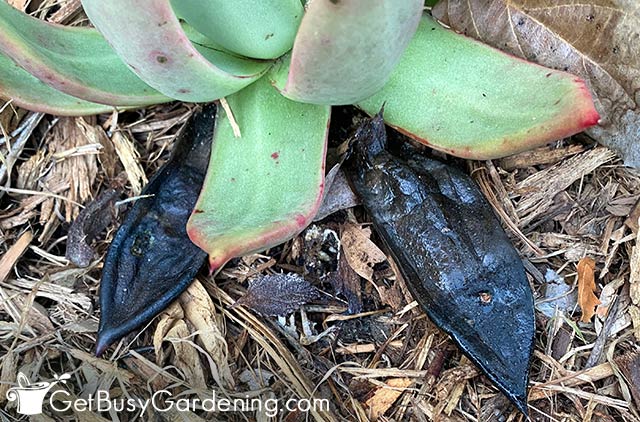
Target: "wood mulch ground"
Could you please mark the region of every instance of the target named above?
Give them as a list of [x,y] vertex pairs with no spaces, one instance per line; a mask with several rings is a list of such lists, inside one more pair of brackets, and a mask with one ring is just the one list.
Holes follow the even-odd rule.
[[[78,419],[83,421],[132,420],[141,415],[145,420],[330,421],[523,421],[523,416],[474,368],[449,339],[432,324],[409,295],[358,206],[330,214],[284,245],[232,261],[214,278],[203,271],[185,294],[145,328],[129,336],[99,359],[93,356],[99,312],[97,301],[103,257],[129,203],[121,204],[117,218],[95,244],[95,258],[87,268],[77,268],[64,258],[69,225],[85,205],[111,186],[124,186],[123,198],[134,197],[169,155],[175,135],[194,107],[178,103],[129,112],[88,118],[56,118],[4,107],[0,113],[1,137],[0,192],[0,409],[1,420],[15,420],[17,408],[4,397],[20,371],[33,382],[69,372],[71,379],[59,386],[76,398],[86,398],[102,389],[113,399],[147,399],[161,389],[183,398],[251,398],[270,399],[329,398],[329,410],[283,412],[272,420],[270,408],[241,412],[181,412],[174,406],[170,411],[84,412],[72,409],[58,414],[45,405],[43,415],[30,417],[37,421]],[[488,197],[524,260],[537,302],[535,352],[531,368],[529,411],[534,421],[638,421],[639,400],[640,272],[629,260],[640,257],[637,239],[640,191],[639,173],[624,167],[612,152],[578,136],[537,150],[495,161],[463,162]],[[324,298],[304,306],[287,318],[261,317],[233,303],[246,292],[247,282],[258,275],[281,273],[300,273],[324,293]],[[577,263],[586,256],[595,260],[596,295],[601,302],[592,321],[582,324],[577,299]],[[343,141],[347,129],[332,131],[333,145]]]

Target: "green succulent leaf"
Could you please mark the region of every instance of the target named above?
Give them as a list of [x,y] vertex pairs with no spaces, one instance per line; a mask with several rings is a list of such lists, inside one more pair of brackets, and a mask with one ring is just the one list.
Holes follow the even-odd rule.
[[259,1],[251,0],[172,0],[172,5],[176,14],[208,38],[229,50],[248,57],[263,59],[271,59],[279,57],[291,49],[296,33],[304,12],[303,6],[299,0],[263,0]]
[[241,137],[235,139],[229,117],[222,111],[218,114],[208,171],[199,199],[187,226],[188,235],[194,243],[209,253],[211,270],[216,270],[231,258],[267,248],[287,240],[306,227],[317,212],[324,188],[324,164],[330,111],[329,107],[298,103],[284,98],[269,83],[265,77],[226,99],[241,130]]
[[67,115],[71,116],[88,115],[111,111],[114,107],[88,102],[63,93],[47,85],[27,72],[6,56],[0,53],[0,97],[10,101],[14,104],[25,109],[57,115]]
[[523,151],[579,132],[597,123],[599,117],[584,81],[571,74],[546,68],[514,57],[442,27],[425,14],[414,37],[385,87],[369,99],[359,102],[358,106],[373,116],[384,104],[384,118],[387,123],[421,142],[434,148],[457,156],[474,159],[491,159]]
[[82,0],[83,7],[91,21],[110,43],[119,55],[142,80],[169,97],[184,101],[201,102],[211,101],[236,92],[259,78],[269,67],[272,63],[241,58],[223,51],[210,48],[202,44],[192,44],[173,11],[169,0]]
[[350,104],[368,97],[383,87],[414,33],[419,22],[424,0],[352,0],[348,1],[316,0],[308,3],[308,9],[303,18],[295,40],[289,68],[282,66],[273,76],[276,85],[284,95],[293,100],[318,104]]
[[0,0],[0,51],[11,58],[19,65],[31,74],[57,90],[78,98],[97,103],[126,106],[142,106],[169,101],[169,99],[146,84],[131,72],[99,33],[95,29],[56,25],[31,17],[14,8],[3,0]]

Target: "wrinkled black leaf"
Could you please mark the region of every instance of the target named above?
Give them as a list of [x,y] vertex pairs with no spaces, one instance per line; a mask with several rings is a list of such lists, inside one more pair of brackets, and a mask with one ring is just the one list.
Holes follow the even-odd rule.
[[186,224],[198,197],[207,169],[214,126],[215,106],[209,105],[193,115],[179,136],[171,159],[158,172],[144,189],[142,195],[152,195],[137,200],[114,238],[105,261],[100,290],[101,315],[96,350],[98,356],[112,343],[129,332],[145,324],[166,307],[188,287],[205,260],[206,254],[189,240],[186,230]]
[[351,172],[354,187],[372,218],[375,229],[389,249],[401,270],[411,293],[434,322],[451,336],[465,353],[523,413],[527,413],[526,391],[529,365],[535,329],[532,293],[521,261],[486,200],[473,181],[459,170],[422,156],[407,145],[400,159],[386,151],[386,135],[381,115],[361,125],[356,134],[353,154],[355,162]]

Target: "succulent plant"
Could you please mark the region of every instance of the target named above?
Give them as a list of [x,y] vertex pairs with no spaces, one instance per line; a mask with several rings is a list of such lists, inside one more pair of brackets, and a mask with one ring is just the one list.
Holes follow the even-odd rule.
[[442,27],[423,11],[424,0],[314,0],[305,4],[299,0],[230,1],[220,0],[109,0],[82,0],[83,8],[94,27],[65,27],[34,19],[0,0],[0,96],[24,108],[62,115],[83,115],[172,101],[209,102],[225,97],[241,130],[241,139],[235,139],[232,117],[219,112],[207,177],[195,211],[187,226],[192,241],[209,253],[211,269],[216,270],[230,258],[282,242],[304,228],[318,208],[324,185],[324,160],[331,105],[354,104],[373,115],[385,104],[385,122],[430,147],[466,158],[486,159],[507,155],[579,132],[599,120],[584,82],[572,75],[521,61]]
[[[353,104],[373,116],[385,105],[384,122],[422,143],[457,156],[474,159],[490,159],[525,150],[580,131],[596,123],[599,117],[584,82],[573,75],[525,62],[446,29],[424,12],[424,0],[315,0],[307,2],[296,0],[137,0],[82,0],[83,8],[95,28],[58,26],[29,16],[0,0],[0,96],[26,109],[61,115],[85,115],[140,107],[169,101],[210,102],[225,97],[232,115],[218,112],[207,177],[186,229],[192,241],[208,253],[211,271],[217,270],[231,258],[283,242],[303,229],[316,214],[323,194],[325,153],[332,105]],[[236,140],[235,124],[242,133]]]
[[[0,96],[26,109],[60,115],[86,115],[141,107],[170,101],[209,102],[225,98],[225,111],[216,112],[208,169],[199,198],[185,228],[192,242],[208,253],[211,272],[220,268],[231,258],[279,244],[300,232],[314,218],[323,196],[328,130],[332,105],[353,104],[373,116],[384,106],[384,122],[422,143],[447,153],[470,159],[490,159],[512,154],[576,133],[597,123],[599,117],[583,80],[572,75],[520,60],[442,27],[424,11],[424,0],[233,0],[82,0],[83,8],[95,28],[58,26],[29,16],[0,0]],[[99,352],[123,332],[153,316],[166,299],[102,339]],[[174,298],[187,283],[180,283],[165,298]],[[187,263],[192,274],[200,265],[195,258]]]

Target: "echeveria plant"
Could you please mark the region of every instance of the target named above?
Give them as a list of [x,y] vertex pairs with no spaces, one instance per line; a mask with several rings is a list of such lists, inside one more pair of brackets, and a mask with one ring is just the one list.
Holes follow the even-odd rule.
[[[54,25],[28,16],[0,0],[0,95],[27,109],[62,115],[86,115],[171,101],[210,102],[225,97],[233,116],[218,113],[208,174],[187,230],[193,242],[209,253],[212,271],[232,257],[280,243],[304,228],[317,211],[324,187],[324,162],[331,105],[354,104],[370,114],[376,114],[384,103],[386,123],[429,146],[465,158],[488,159],[515,153],[580,131],[598,122],[598,115],[583,81],[569,74],[519,60],[442,27],[423,11],[424,0],[263,0],[108,0],[82,0],[83,8],[95,28]],[[237,121],[242,137],[236,140],[232,126]]]

